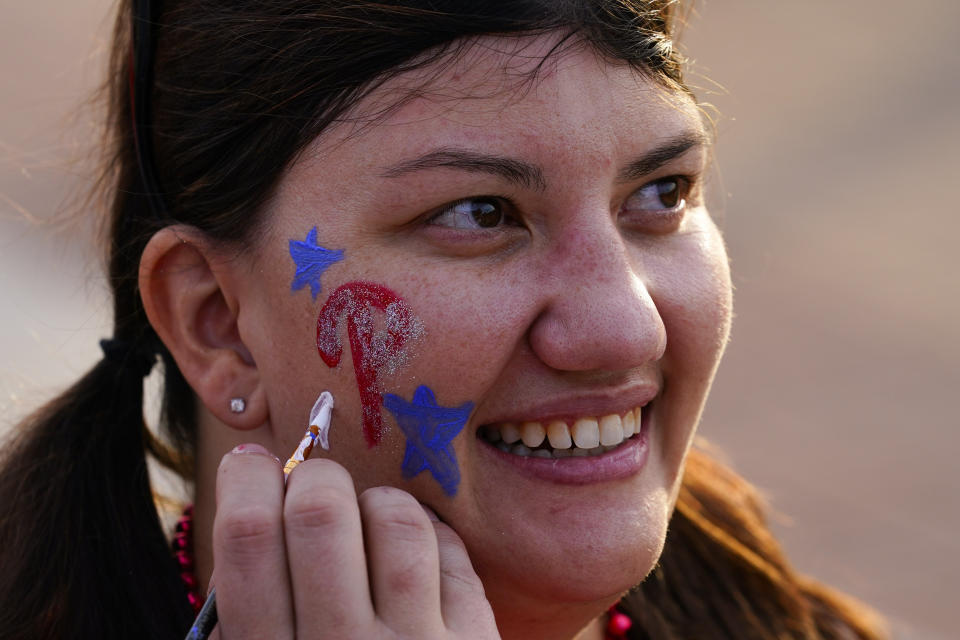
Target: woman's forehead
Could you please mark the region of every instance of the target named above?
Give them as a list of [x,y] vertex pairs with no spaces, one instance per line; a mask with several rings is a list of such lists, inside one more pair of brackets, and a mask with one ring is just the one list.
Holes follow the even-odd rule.
[[448,143],[514,148],[526,145],[583,145],[584,150],[603,137],[611,143],[628,135],[635,139],[647,136],[656,139],[703,128],[697,106],[685,92],[672,90],[629,65],[604,58],[587,45],[557,48],[558,35],[551,34],[518,38],[483,37],[454,54],[388,79],[362,100],[347,116],[320,136],[303,158],[320,159],[335,154],[342,145],[373,146],[381,156],[397,149],[415,153]]

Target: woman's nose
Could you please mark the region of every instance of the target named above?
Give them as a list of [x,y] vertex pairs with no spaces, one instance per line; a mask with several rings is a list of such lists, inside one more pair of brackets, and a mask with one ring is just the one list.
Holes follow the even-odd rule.
[[645,281],[640,258],[625,244],[621,236],[612,225],[603,229],[574,233],[568,241],[561,242],[548,258],[540,293],[544,307],[529,331],[529,339],[532,350],[544,364],[558,370],[577,371],[599,370],[622,371],[638,367],[661,358],[666,348],[666,332],[663,320]]

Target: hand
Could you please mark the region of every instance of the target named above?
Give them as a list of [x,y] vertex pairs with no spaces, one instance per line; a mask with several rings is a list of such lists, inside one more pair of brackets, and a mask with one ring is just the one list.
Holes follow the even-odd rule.
[[349,472],[330,460],[307,460],[292,471],[285,488],[280,462],[257,445],[247,445],[244,452],[225,455],[218,471],[217,508],[213,532],[214,568],[219,623],[212,637],[219,640],[368,638],[432,640],[449,639],[491,640],[499,638],[493,614],[459,536],[407,492],[389,486],[370,489],[357,498]]

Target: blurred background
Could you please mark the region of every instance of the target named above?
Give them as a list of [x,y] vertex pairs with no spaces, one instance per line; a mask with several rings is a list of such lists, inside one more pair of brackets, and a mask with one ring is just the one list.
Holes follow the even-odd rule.
[[[960,588],[960,476],[955,472],[960,422],[950,400],[960,389],[960,209],[954,196],[960,173],[960,4],[951,0],[810,0],[806,1],[702,0],[683,41],[695,63],[690,78],[702,99],[718,108],[718,217],[725,230],[735,271],[737,317],[731,343],[704,420],[701,432],[768,496],[776,512],[774,524],[797,566],[871,603],[890,618],[897,637],[936,640],[956,638],[955,609]],[[88,217],[70,224],[52,224],[55,217],[76,212],[93,173],[92,149],[99,113],[87,103],[104,67],[112,3],[105,0],[33,3],[0,0],[0,291],[4,311],[0,326],[0,432],[86,369],[99,355],[97,340],[111,333],[106,293]]]

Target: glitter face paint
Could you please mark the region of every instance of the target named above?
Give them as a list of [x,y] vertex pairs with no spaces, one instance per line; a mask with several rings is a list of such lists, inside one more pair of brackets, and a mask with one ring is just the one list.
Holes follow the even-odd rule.
[[384,395],[383,404],[393,415],[407,439],[405,454],[402,464],[403,477],[409,479],[428,469],[449,497],[455,496],[460,479],[460,472],[452,445],[452,440],[464,427],[473,408],[473,403],[467,402],[457,407],[439,407],[433,391],[426,386],[420,385],[415,392],[411,403],[399,396],[391,394]]
[[[360,281],[343,284],[332,293],[321,310],[317,322],[317,348],[322,359],[330,368],[338,366],[342,355],[342,346],[338,330],[342,320],[346,319],[347,331],[362,408],[362,426],[368,446],[373,447],[380,442],[384,430],[381,412],[382,392],[379,379],[381,371],[394,372],[404,360],[404,344],[424,333],[422,323],[413,315],[408,306],[396,293],[381,285]],[[385,330],[374,333],[374,310],[383,311],[385,318]]]
[[296,291],[309,285],[314,301],[321,291],[320,279],[325,270],[335,263],[343,259],[344,254],[343,250],[329,250],[317,244],[317,227],[313,227],[307,234],[305,241],[289,240],[289,252],[296,266],[294,278],[291,284],[291,291]]

